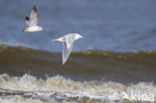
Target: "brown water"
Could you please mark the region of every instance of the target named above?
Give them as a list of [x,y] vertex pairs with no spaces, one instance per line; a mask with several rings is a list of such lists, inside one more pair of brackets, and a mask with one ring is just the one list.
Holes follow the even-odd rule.
[[[79,103],[80,102],[112,102],[112,100],[117,103],[122,101],[126,103],[128,102],[141,101],[147,101],[144,99],[140,99],[142,95],[146,94],[149,97],[154,98],[156,95],[156,85],[155,87],[156,79],[156,52],[144,52],[122,53],[117,53],[106,51],[89,51],[73,52],[65,65],[61,65],[61,53],[53,53],[42,51],[21,47],[13,47],[2,45],[0,47],[0,89],[1,87],[0,93],[2,97],[0,101],[6,101],[6,99],[9,103],[12,101],[17,101],[26,102],[30,101],[35,102],[40,101],[41,103],[46,101],[47,102],[51,101],[56,102],[62,101]],[[133,98],[133,94],[136,94],[135,99]],[[125,93],[128,98],[124,97]],[[148,98],[147,98],[147,100],[153,100]]]
[[61,75],[71,79],[83,81],[90,80],[104,80],[108,81],[108,80],[120,82],[125,83],[136,83],[141,81],[144,82],[152,82],[156,83],[156,74],[155,76],[156,70],[156,52],[148,52],[118,53],[103,51],[89,51],[73,52],[65,65],[62,65],[61,58],[61,53],[53,53],[42,51],[30,49],[22,47],[18,47],[0,46],[0,69],[0,73],[7,73],[10,75],[21,76],[26,73],[28,73],[38,77],[45,77],[45,75],[50,76]]

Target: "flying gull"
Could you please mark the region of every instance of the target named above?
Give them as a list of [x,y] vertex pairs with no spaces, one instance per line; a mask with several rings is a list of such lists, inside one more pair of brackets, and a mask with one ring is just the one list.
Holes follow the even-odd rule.
[[85,38],[79,34],[75,33],[70,33],[66,35],[57,39],[51,40],[54,42],[62,42],[63,43],[62,56],[62,60],[63,64],[65,64],[71,52],[75,41],[81,38]]
[[37,25],[39,15],[37,9],[35,5],[34,5],[31,12],[30,17],[30,18],[26,16],[25,18],[26,22],[26,26],[28,26],[22,31],[25,32],[33,32],[42,31],[43,29],[43,28]]

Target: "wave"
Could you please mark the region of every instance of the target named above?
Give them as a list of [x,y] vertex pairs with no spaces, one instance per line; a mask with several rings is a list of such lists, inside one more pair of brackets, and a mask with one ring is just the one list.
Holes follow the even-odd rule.
[[156,51],[144,51],[136,52],[120,53],[108,51],[94,51],[90,50],[86,51],[73,52],[65,65],[61,65],[61,53],[55,53],[38,50],[22,47],[13,47],[5,45],[1,45],[0,48],[0,98],[0,102],[14,103],[31,102],[36,102],[47,103],[52,102],[56,103],[65,102],[71,103],[76,102],[84,103],[88,102],[95,103],[110,103],[114,102],[117,103],[122,101],[124,103],[131,103],[136,102],[149,101],[154,102],[156,96],[155,75],[156,71],[155,67],[156,67]]
[[131,102],[144,101],[150,101],[154,102],[154,101],[156,94],[156,86],[151,83],[147,83],[141,82],[137,84],[125,85],[124,84],[110,81],[109,82],[103,81],[95,81],[97,80],[91,81],[87,81],[83,82],[79,81],[74,81],[70,79],[67,79],[63,77],[58,75],[53,77],[47,77],[47,79],[38,79],[34,76],[26,74],[21,77],[17,77],[15,76],[11,77],[7,74],[1,74],[0,77],[0,96],[4,97],[0,99],[0,101],[6,101],[10,102],[10,98],[15,102],[29,102],[27,101],[35,102],[40,101],[41,103],[45,101],[48,102],[55,101],[56,103],[60,101],[68,101],[69,103],[73,103],[73,101],[75,101],[85,103],[85,102],[98,103],[104,102],[108,103],[114,101],[116,101],[115,103],[119,103],[117,101],[123,101],[123,103]]
[[10,75],[11,76],[21,76],[25,74],[26,73],[33,75],[40,78],[45,78],[48,76],[52,76],[61,75],[65,77],[80,81],[99,80],[112,81],[119,82],[127,84],[131,83],[146,82],[151,82],[156,83],[155,79],[153,78],[156,78],[155,72],[156,74],[156,52],[154,51],[143,51],[137,52],[121,53],[106,51],[93,51],[89,50],[87,51],[73,52],[69,58],[69,59],[65,65],[62,65],[61,57],[61,53],[55,53],[38,50],[22,47],[12,47],[4,45],[1,45],[0,48],[0,73],[6,73]]

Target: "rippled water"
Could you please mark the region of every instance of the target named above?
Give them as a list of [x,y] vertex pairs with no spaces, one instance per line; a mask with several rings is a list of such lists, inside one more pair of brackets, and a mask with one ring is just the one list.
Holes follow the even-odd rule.
[[[53,0],[41,1],[43,0],[35,1],[29,0],[25,1],[21,0],[16,0],[12,1],[8,0],[0,0],[0,12],[1,16],[0,21],[0,43],[7,44],[15,46],[24,46],[43,50],[54,51],[61,51],[61,45],[56,43],[52,43],[51,39],[57,38],[67,33],[74,32],[80,33],[86,38],[83,40],[79,40],[75,45],[74,50],[86,50],[91,49],[106,50],[110,50],[123,52],[128,51],[151,50],[156,50],[156,42],[155,44],[156,37],[155,32],[156,34],[156,13],[155,15],[156,8],[155,3],[156,5],[156,0],[120,0],[116,1],[110,0],[100,0],[96,1],[84,0],[75,1],[71,0],[67,1],[57,0]],[[28,17],[34,3],[38,8],[40,14],[39,21],[39,25],[43,27],[45,31],[34,33],[23,33],[22,31],[25,27],[25,23],[24,19],[27,15]]]

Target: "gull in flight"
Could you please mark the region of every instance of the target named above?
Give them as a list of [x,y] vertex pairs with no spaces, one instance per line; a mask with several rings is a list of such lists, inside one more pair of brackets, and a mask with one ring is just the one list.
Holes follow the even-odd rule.
[[39,15],[37,9],[35,5],[34,5],[31,12],[30,17],[30,18],[26,16],[25,18],[26,22],[26,28],[22,31],[25,32],[33,32],[42,31],[43,29],[43,28],[37,25]]
[[62,60],[63,64],[65,64],[71,52],[75,41],[81,38],[85,38],[79,34],[75,33],[70,33],[66,35],[57,39],[51,40],[54,42],[62,42],[63,43],[62,56]]

